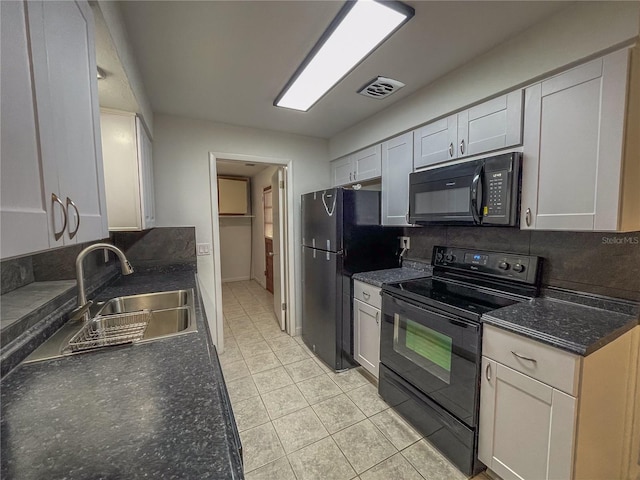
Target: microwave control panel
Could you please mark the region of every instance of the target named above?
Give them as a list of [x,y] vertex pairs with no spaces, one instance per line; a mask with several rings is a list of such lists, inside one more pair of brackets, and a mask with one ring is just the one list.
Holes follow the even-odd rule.
[[507,201],[507,197],[509,182],[507,181],[509,172],[506,170],[500,170],[502,171],[486,172],[486,204],[483,213],[484,216],[504,216],[506,213]]
[[537,280],[539,257],[506,253],[437,246],[433,250],[432,265],[436,267],[442,267],[448,270],[461,270],[486,274],[491,276],[511,279],[533,284]]

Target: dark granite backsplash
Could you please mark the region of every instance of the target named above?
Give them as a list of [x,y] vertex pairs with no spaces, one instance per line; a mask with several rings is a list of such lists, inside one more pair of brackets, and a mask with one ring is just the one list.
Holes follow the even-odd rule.
[[[133,267],[138,270],[169,265],[183,265],[189,268],[196,268],[196,250],[195,227],[162,227],[140,232],[113,232],[109,238],[100,241],[114,244],[123,250]],[[75,259],[82,249],[96,242],[90,242],[56,249],[32,255],[0,262],[1,295],[36,281],[72,280],[76,278]],[[89,280],[104,274],[107,268],[116,262],[115,254],[110,253],[108,263],[104,263],[104,255],[102,251],[97,251],[90,254],[84,261],[85,278]]]
[[195,227],[160,227],[139,232],[113,232],[111,236],[114,244],[123,250],[132,265],[136,268],[152,267],[184,264],[195,268],[196,262],[196,246]]
[[443,245],[509,252],[544,257],[542,283],[544,285],[632,300],[640,302],[640,232],[625,233],[529,231],[512,228],[484,227],[448,227],[432,226],[430,227],[405,227],[405,235],[411,236],[411,248],[407,258],[422,259],[431,259],[432,250],[434,245]]
[[0,265],[0,274],[1,282],[0,295],[7,293],[30,283],[34,282],[34,277],[32,257],[23,257],[4,261]]

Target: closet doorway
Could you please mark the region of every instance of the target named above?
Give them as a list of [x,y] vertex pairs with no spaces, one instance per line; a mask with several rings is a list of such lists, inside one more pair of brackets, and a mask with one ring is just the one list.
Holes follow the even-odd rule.
[[[294,319],[290,317],[290,275],[289,226],[287,177],[288,169],[286,165],[262,161],[231,158],[212,154],[212,194],[216,194],[218,207],[217,219],[213,218],[214,264],[216,283],[217,327],[221,326],[226,315],[223,311],[225,294],[247,290],[256,297],[251,300],[260,300],[261,306],[267,308],[279,330],[291,333]],[[228,185],[246,185],[246,191],[240,194],[234,186],[231,190]],[[244,207],[229,205],[240,200]],[[218,327],[218,340],[222,337],[222,329]],[[216,229],[219,238],[216,242]],[[215,184],[217,191],[213,191]]]

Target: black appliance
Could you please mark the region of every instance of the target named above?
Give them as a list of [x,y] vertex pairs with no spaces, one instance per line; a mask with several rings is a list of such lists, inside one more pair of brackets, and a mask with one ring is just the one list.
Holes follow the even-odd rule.
[[379,386],[379,393],[394,409],[400,413],[465,474],[471,476],[486,468],[477,458],[477,438],[481,352],[481,314],[538,296],[540,258],[532,256],[437,246],[432,253],[433,277],[383,285]]
[[409,199],[409,223],[421,225],[437,224],[442,225],[474,225],[515,226],[519,225],[522,153],[514,152],[431,169],[410,174]]
[[301,199],[302,217],[302,337],[307,346],[336,371],[358,366],[353,357],[353,329],[351,300],[352,274],[363,271],[398,267],[400,228],[380,227],[380,192],[337,188],[302,195]]

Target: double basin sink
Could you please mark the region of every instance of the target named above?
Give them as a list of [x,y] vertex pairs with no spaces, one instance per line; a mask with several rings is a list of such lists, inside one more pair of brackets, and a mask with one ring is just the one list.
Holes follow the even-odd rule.
[[[197,331],[194,307],[194,297],[193,290],[182,290],[117,297],[97,304],[90,310],[90,316],[94,319],[106,319],[141,311],[150,311],[150,319],[142,338],[135,343],[144,343],[167,337],[184,334]],[[68,348],[70,341],[84,327],[84,323],[81,319],[76,321],[69,321],[28,357],[24,363],[28,363],[60,357],[72,354]]]

